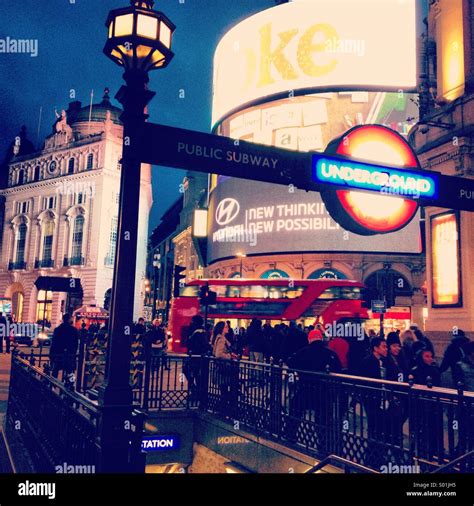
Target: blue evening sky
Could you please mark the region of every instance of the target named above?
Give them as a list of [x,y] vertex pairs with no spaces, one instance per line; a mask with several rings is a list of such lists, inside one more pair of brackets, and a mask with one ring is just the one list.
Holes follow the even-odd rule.
[[[54,109],[68,108],[70,89],[75,90],[76,99],[87,105],[90,99],[90,92],[94,89],[94,102],[100,102],[105,87],[109,87],[113,96],[122,84],[121,69],[103,55],[102,51],[106,36],[105,21],[110,10],[129,5],[128,0],[0,0],[0,38],[37,39],[39,52],[36,59],[27,54],[0,54],[0,157],[2,161],[6,149],[24,123],[28,127],[29,139],[36,144],[40,106],[42,109],[42,123],[39,140],[41,144],[50,131],[55,118]],[[218,40],[233,25],[247,16],[275,5],[274,0],[156,0],[155,9],[163,11],[177,26],[174,41],[175,58],[167,69],[151,73],[150,88],[157,93],[150,105],[150,121],[209,132],[211,116],[212,59]],[[153,175],[153,188],[154,204],[150,220],[151,229],[157,225],[162,214],[178,195],[178,188],[184,173],[173,169],[155,168]],[[179,98],[179,89],[185,90],[185,99]]]

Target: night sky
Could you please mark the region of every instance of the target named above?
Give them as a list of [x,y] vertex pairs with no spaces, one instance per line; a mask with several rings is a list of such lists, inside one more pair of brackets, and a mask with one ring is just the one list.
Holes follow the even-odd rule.
[[[50,132],[55,119],[54,110],[66,109],[69,101],[80,100],[85,105],[89,104],[91,90],[94,90],[94,103],[100,102],[105,87],[110,87],[112,97],[122,84],[121,69],[103,55],[102,51],[106,38],[105,21],[110,10],[129,5],[128,0],[1,0],[0,23],[0,38],[38,39],[38,57],[32,57],[28,54],[0,54],[0,156],[3,161],[6,149],[24,123],[27,127],[29,139],[39,147]],[[209,132],[211,117],[212,58],[218,41],[229,28],[249,15],[275,5],[274,0],[156,0],[154,9],[161,10],[177,25],[173,48],[176,55],[169,68],[150,73],[150,88],[157,93],[150,105],[150,121]],[[170,169],[155,168],[153,175],[154,204],[150,219],[151,230],[157,225],[162,214],[178,195],[178,187],[185,172]],[[37,134],[40,107],[42,107],[42,122],[38,143]],[[185,90],[185,99],[179,98],[179,89]],[[76,95],[71,99],[71,89]]]

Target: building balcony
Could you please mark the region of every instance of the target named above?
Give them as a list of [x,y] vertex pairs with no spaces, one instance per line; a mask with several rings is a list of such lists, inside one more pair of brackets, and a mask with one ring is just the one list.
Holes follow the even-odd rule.
[[26,269],[27,264],[23,261],[16,262],[10,261],[8,265],[8,270],[21,270]]
[[85,262],[84,261],[84,257],[80,256],[76,256],[78,257],[65,257],[64,260],[63,265],[64,267],[73,266],[83,266]]
[[35,269],[42,268],[50,268],[54,267],[54,260],[52,259],[41,259],[43,260],[36,259],[35,262]]

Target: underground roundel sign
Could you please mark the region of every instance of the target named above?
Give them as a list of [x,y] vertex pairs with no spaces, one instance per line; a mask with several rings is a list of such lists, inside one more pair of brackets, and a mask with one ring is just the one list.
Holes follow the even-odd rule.
[[[401,229],[411,221],[417,212],[418,206],[417,201],[401,196],[404,192],[400,190],[401,182],[414,178],[404,177],[404,169],[408,177],[410,168],[415,169],[420,168],[416,155],[404,138],[391,129],[381,125],[361,125],[351,129],[342,136],[332,141],[325,150],[326,154],[347,157],[348,161],[363,161],[374,164],[401,167],[390,178],[397,177],[398,187],[380,183],[380,193],[331,188],[329,184],[320,193],[330,215],[345,229],[360,235],[370,235],[390,233]],[[365,180],[368,185],[374,186],[389,176],[382,172],[372,172],[367,164],[365,172],[361,169],[357,171],[346,170],[347,177],[356,178],[360,181]]]

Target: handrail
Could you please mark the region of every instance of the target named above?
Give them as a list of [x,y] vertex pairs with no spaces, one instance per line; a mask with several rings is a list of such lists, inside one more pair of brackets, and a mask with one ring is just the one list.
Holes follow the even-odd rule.
[[430,474],[442,473],[443,472],[447,469],[454,466],[471,456],[474,456],[474,450],[471,450],[471,451],[453,460],[431,472]]
[[304,473],[307,474],[313,474],[321,469],[334,462],[356,469],[362,472],[373,474],[381,474],[380,472],[373,469],[351,461],[333,454],[326,457],[316,465],[311,468]]
[[99,413],[98,412],[98,407],[96,403],[87,397],[74,390],[69,389],[65,387],[64,383],[57,379],[45,373],[38,367],[29,363],[28,360],[20,356],[15,356],[15,358],[21,363],[31,369],[34,369],[37,374],[44,380],[48,381],[54,386],[60,389],[62,394],[64,394],[72,400],[78,402],[84,406],[89,410],[95,414]]

